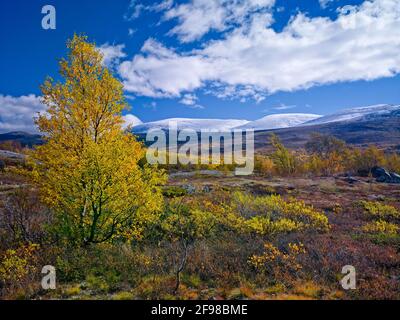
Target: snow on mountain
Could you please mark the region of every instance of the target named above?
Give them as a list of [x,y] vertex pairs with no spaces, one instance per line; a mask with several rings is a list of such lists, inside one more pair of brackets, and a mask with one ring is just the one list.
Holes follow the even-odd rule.
[[143,123],[136,117],[132,115],[123,116],[126,122],[132,125],[134,133],[144,133],[152,129],[159,129],[168,130],[170,122],[176,122],[178,126],[178,130],[191,129],[198,131],[202,129],[206,129],[218,131],[229,131],[233,129],[242,129],[266,130],[286,128],[309,125],[315,125],[334,122],[351,121],[364,119],[373,117],[377,117],[388,114],[394,111],[400,111],[400,105],[393,105],[382,104],[370,106],[343,110],[333,114],[324,116],[313,114],[298,113],[276,114],[268,115],[258,120],[252,121],[233,119],[202,119],[180,118],[171,118],[147,123]]
[[140,119],[135,116],[131,114],[128,114],[124,116],[123,117],[124,122],[123,127],[126,128],[130,126],[134,127],[135,126],[139,125],[143,123]]
[[234,129],[244,129],[265,130],[287,128],[297,126],[314,119],[321,117],[322,116],[314,114],[292,113],[286,114],[275,114],[269,115],[257,120],[248,123],[242,126],[238,127]]
[[133,132],[140,133],[146,132],[152,129],[161,129],[168,130],[170,122],[176,122],[179,130],[188,129],[192,129],[198,131],[202,129],[206,129],[218,131],[230,131],[232,128],[244,125],[250,121],[245,120],[227,119],[201,119],[179,118],[169,118],[171,119],[166,119],[152,122],[144,123],[133,127]]
[[314,125],[335,122],[350,121],[359,120],[365,117],[378,116],[384,115],[400,109],[400,105],[378,104],[380,105],[374,105],[370,106],[347,109],[338,112],[330,115],[324,116],[314,120],[309,121],[303,125]]

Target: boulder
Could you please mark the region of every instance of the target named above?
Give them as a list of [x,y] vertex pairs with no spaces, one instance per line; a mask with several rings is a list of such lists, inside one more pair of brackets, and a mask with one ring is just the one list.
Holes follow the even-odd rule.
[[376,180],[377,182],[386,183],[400,183],[400,175],[396,174],[398,173],[390,172],[382,167],[381,167],[376,166],[371,169],[371,172],[373,176]]
[[396,173],[392,172],[390,172],[391,180],[392,178],[392,183],[400,183],[400,175]]

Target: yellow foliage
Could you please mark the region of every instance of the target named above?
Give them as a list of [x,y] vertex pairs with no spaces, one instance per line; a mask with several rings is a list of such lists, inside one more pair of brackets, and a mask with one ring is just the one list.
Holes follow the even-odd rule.
[[271,158],[262,156],[255,156],[255,170],[260,173],[264,175],[271,176],[275,173],[276,170],[275,167],[273,160]]
[[275,274],[289,271],[294,272],[301,270],[302,266],[298,262],[298,256],[306,253],[303,243],[289,243],[286,251],[281,250],[279,249],[271,243],[268,242],[264,244],[264,252],[260,255],[254,255],[249,258],[248,263],[256,269],[262,272],[273,273]]
[[377,221],[371,222],[364,225],[362,228],[363,231],[368,233],[375,234],[383,234],[391,236],[392,235],[396,235],[399,231],[400,227],[397,225],[383,220],[379,220]]
[[233,199],[229,210],[231,213],[228,217],[228,221],[239,229],[243,229],[263,235],[275,235],[281,233],[286,233],[303,230],[311,230],[324,232],[329,229],[329,224],[326,215],[316,210],[311,206],[306,205],[304,202],[293,199],[286,201],[278,195],[274,195],[262,197],[255,197],[241,192],[237,192],[233,195]]
[[282,144],[279,138],[274,134],[270,134],[270,142],[275,150],[270,156],[276,169],[280,174],[285,175],[291,175],[296,172],[297,164],[296,158],[294,154]]
[[1,258],[0,267],[0,281],[13,282],[19,282],[26,276],[30,273],[34,272],[35,268],[33,264],[34,256],[35,253],[40,246],[36,244],[27,244],[29,245],[24,245],[16,249],[11,249],[7,250]]
[[366,201],[361,201],[361,205],[362,205],[366,214],[373,218],[386,220],[384,219],[399,219],[400,217],[400,213],[395,207],[378,202]]
[[86,37],[76,35],[67,44],[69,51],[68,59],[63,59],[60,63],[60,74],[65,79],[63,83],[54,82],[50,77],[42,86],[43,102],[48,106],[47,114],[42,114],[35,120],[41,132],[45,134],[46,143],[29,154],[29,162],[33,169],[30,175],[39,188],[43,201],[58,213],[58,232],[81,244],[110,241],[117,237],[130,238],[140,238],[145,225],[156,218],[155,212],[159,210],[163,200],[158,186],[165,181],[165,177],[158,171],[146,165],[140,167],[139,162],[144,156],[144,149],[141,143],[137,142],[134,136],[122,129],[122,110],[128,108],[124,100],[122,84],[102,65],[102,55],[93,44],[86,41]]
[[397,173],[400,173],[400,155],[393,153],[394,154],[390,154],[385,157],[384,165],[388,170],[393,171]]

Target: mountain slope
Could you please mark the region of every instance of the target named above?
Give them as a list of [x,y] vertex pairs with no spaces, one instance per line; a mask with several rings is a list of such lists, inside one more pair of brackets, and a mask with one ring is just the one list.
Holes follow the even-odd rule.
[[8,132],[10,133],[6,133],[0,134],[0,143],[6,141],[13,141],[18,142],[24,147],[26,146],[31,147],[34,145],[38,145],[43,143],[43,139],[41,135],[37,134],[32,134],[24,132]]
[[372,116],[375,117],[384,115],[400,109],[400,105],[378,104],[380,105],[374,105],[370,106],[347,109],[337,112],[333,114],[324,116],[307,122],[303,125],[313,125],[329,123],[334,122],[353,121],[358,120],[362,118],[369,117],[370,120]]
[[294,127],[300,125],[304,123],[322,117],[319,115],[314,114],[294,113],[290,113],[288,114],[275,114],[266,116],[258,120],[253,121],[246,124],[242,126],[237,127],[234,129],[253,129],[257,131],[260,130],[266,130],[284,128]]
[[233,128],[243,125],[250,122],[246,120],[228,119],[201,119],[179,118],[169,118],[171,119],[166,119],[152,122],[144,123],[140,125],[134,126],[132,130],[136,133],[143,133],[149,130],[154,129],[159,129],[168,130],[170,123],[177,123],[178,130],[188,129],[192,129],[198,131],[202,129],[206,129],[220,131],[229,131]]
[[139,125],[143,123],[140,119],[135,116],[131,114],[128,114],[124,116],[123,117],[124,122],[123,127],[126,128],[130,126],[134,127],[135,126]]
[[334,121],[321,124],[303,125],[296,127],[282,129],[259,131],[255,133],[255,141],[256,149],[270,149],[269,139],[270,133],[273,132],[279,136],[285,146],[292,148],[302,148],[310,138],[311,134],[317,132],[321,134],[332,135],[350,144],[364,147],[370,144],[374,144],[385,148],[390,147],[400,151],[400,109],[389,112],[373,113],[362,116],[353,121],[349,119],[346,121]]

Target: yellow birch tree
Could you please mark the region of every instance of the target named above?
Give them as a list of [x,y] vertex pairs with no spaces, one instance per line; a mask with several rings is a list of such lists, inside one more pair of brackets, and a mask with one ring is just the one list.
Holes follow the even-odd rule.
[[66,43],[69,51],[67,59],[60,60],[60,71],[63,81],[57,83],[49,77],[42,86],[43,101],[48,107],[46,113],[38,116],[36,123],[45,138],[45,143],[31,152],[28,158],[32,169],[31,176],[41,192],[42,199],[56,214],[55,228],[60,235],[79,245],[104,242],[118,238],[129,239],[133,237],[140,238],[145,225],[157,218],[157,214],[162,204],[162,195],[159,186],[165,182],[164,174],[153,167],[138,163],[144,156],[145,151],[142,144],[136,141],[135,137],[123,129],[122,111],[127,108],[124,98],[122,85],[102,63],[103,57],[94,44],[87,42],[86,36],[75,36]]

